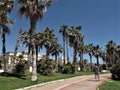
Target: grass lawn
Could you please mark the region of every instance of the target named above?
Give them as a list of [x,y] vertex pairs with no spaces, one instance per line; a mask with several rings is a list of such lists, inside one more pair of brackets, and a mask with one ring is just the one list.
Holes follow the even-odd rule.
[[76,76],[89,75],[94,73],[92,72],[79,72],[75,74],[67,74],[55,73],[54,75],[50,76],[45,76],[38,74],[38,80],[35,82],[30,81],[30,73],[26,73],[27,78],[25,79],[21,79],[16,77],[8,76],[1,76],[0,74],[0,90],[13,90],[19,88],[25,87],[28,86],[42,83],[55,80],[68,78]]
[[99,90],[120,90],[120,81],[118,81],[110,79],[111,80],[106,81],[106,82],[99,86]]

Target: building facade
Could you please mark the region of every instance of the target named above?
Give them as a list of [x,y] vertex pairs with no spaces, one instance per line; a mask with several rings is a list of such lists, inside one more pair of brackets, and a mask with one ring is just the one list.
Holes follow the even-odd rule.
[[[16,60],[13,62],[20,62],[18,61],[22,60],[28,61],[28,53],[26,52],[22,53],[18,52],[16,55]],[[7,63],[8,65],[12,64],[12,63],[14,59],[14,53],[12,52],[8,52],[7,54],[6,52],[6,57]],[[45,58],[46,55],[43,53],[38,53],[38,60],[43,59],[41,58]],[[4,63],[3,58],[2,59],[3,55],[0,55],[0,62],[1,60],[3,64]]]

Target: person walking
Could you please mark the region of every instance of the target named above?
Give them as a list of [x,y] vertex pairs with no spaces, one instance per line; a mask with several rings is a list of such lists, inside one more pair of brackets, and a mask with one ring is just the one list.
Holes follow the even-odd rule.
[[100,80],[99,73],[99,68],[95,62],[95,65],[93,69],[93,71],[95,75],[95,80],[98,81]]

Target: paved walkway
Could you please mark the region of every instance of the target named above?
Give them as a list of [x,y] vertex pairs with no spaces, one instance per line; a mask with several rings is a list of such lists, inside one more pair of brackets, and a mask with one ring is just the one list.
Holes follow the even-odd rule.
[[[47,83],[48,84],[38,85],[34,87],[28,88],[27,90],[96,90],[100,84],[109,79],[111,75],[109,74],[102,74],[104,75],[100,75],[100,81],[96,82],[94,78],[94,75],[82,76],[77,77],[68,79],[55,81]],[[25,90],[27,89],[23,89]]]
[[110,77],[110,75],[105,75],[107,76],[101,76],[101,77],[100,81],[96,82],[96,79],[95,81],[93,76],[85,79],[86,80],[81,81],[77,83],[72,83],[71,85],[64,87],[60,89],[56,89],[59,90],[97,90],[98,86],[104,82],[105,81],[109,79]]

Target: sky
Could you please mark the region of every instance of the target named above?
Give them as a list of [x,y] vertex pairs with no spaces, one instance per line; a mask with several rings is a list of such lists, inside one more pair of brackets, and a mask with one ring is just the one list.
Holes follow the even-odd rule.
[[[106,44],[111,40],[112,40],[118,45],[120,45],[120,0],[56,0],[52,5],[52,6],[48,8],[46,13],[44,15],[42,20],[37,22],[37,27],[36,32],[37,32],[48,27],[54,29],[56,35],[58,39],[59,37],[59,42],[62,46],[62,36],[59,32],[60,26],[64,25],[68,25],[68,27],[75,26],[82,26],[81,32],[85,37],[84,41],[86,45],[87,44],[93,43],[95,45],[99,45],[104,49]],[[12,51],[14,51],[15,46],[18,33],[21,27],[22,28],[25,30],[28,30],[29,28],[29,20],[27,20],[19,15],[18,10],[17,4],[15,4],[15,6],[11,14],[10,13],[10,18],[15,20],[15,21],[14,25],[10,26],[11,32],[11,34],[10,35],[6,37],[6,44],[7,52]],[[2,44],[0,39],[0,49],[1,47],[0,54],[2,51]],[[19,51],[21,51],[25,49],[26,48],[20,47],[19,46]],[[71,49],[70,56],[72,55],[72,51]]]

